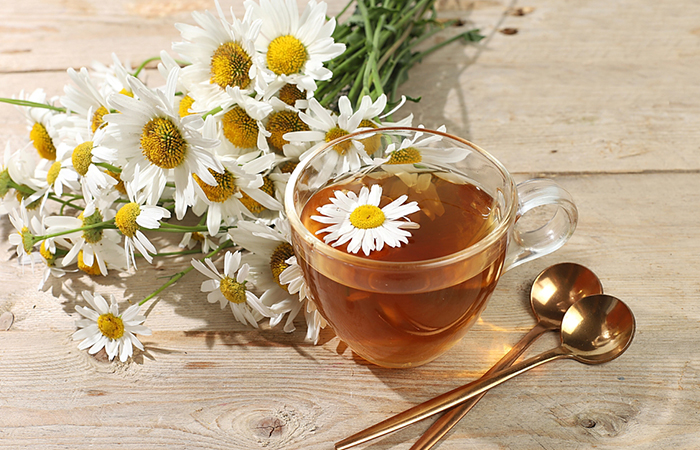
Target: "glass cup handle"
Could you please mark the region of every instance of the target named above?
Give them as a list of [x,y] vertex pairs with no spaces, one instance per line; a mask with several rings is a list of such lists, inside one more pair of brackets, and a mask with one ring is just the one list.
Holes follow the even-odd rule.
[[[508,270],[521,264],[551,253],[565,244],[572,235],[576,227],[578,218],[578,212],[570,194],[551,179],[531,179],[518,184],[519,207],[507,251],[504,269]],[[535,208],[552,205],[554,212],[545,224],[533,229],[526,229],[522,222],[518,221]]]

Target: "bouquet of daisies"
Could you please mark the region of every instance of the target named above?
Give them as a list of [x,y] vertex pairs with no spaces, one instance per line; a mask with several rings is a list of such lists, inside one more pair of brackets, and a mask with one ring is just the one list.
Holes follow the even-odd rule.
[[[326,4],[311,0],[300,15],[295,0],[246,0],[242,19],[216,5],[216,12],[193,13],[195,25],[176,24],[183,41],[172,44],[175,57],[165,51],[133,70],[114,56],[111,66],[67,70],[70,81],[61,98],[48,98],[41,89],[3,102],[16,104],[27,116],[30,140],[23,149],[6,148],[0,175],[2,206],[16,231],[9,236],[21,263],[40,263],[45,268],[38,287],[42,289],[49,278],[78,272],[101,277],[112,271],[132,271],[156,259],[200,253],[188,268],[172,276],[164,285],[120,314],[115,297],[108,301],[98,293],[83,292],[87,306],[75,307],[82,318],[73,337],[92,354],[104,348],[111,360],[117,355],[124,362],[141,344],[135,334],[151,334],[138,308],[194,269],[208,277],[201,287],[208,301],[230,309],[237,321],[256,328],[264,319],[288,332],[295,330],[294,319],[303,314],[307,328],[306,339],[315,343],[325,323],[307,296],[303,275],[294,255],[283,203],[285,185],[296,164],[319,145],[358,130],[383,126],[401,103],[395,94],[409,67],[436,47],[419,52],[415,46],[451,23],[440,23],[430,16],[434,1],[349,2],[356,9],[342,25],[326,15]],[[152,230],[179,234],[179,251],[161,252],[148,237]],[[149,88],[139,76],[150,61],[157,59],[161,85]],[[331,161],[338,172],[354,166],[364,155],[348,150]],[[440,46],[459,38],[477,42],[481,37],[475,29],[443,41]],[[395,124],[411,125],[410,115]]]

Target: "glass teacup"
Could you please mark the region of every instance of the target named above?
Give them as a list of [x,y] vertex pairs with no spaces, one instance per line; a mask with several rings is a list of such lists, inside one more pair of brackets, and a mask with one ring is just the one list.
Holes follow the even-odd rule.
[[[459,341],[478,318],[504,271],[557,249],[569,239],[577,224],[577,210],[569,194],[551,180],[533,179],[516,185],[510,174],[493,156],[466,140],[442,132],[418,128],[390,127],[358,132],[332,141],[312,153],[299,164],[290,178],[285,195],[286,211],[291,225],[293,246],[309,287],[308,294],[337,335],[356,353],[370,362],[387,367],[409,367],[424,364],[438,357]],[[342,240],[324,242],[330,234],[321,214],[340,198],[361,199],[363,187],[367,192],[377,190],[381,186],[381,202],[375,207],[383,208],[390,203],[405,205],[415,201],[420,210],[399,219],[400,227],[411,235],[399,242],[383,239],[373,241],[374,250],[367,253],[349,241],[338,245]],[[554,211],[545,225],[523,231],[517,222],[531,209],[547,205]],[[340,156],[350,150],[356,153],[356,159]]]

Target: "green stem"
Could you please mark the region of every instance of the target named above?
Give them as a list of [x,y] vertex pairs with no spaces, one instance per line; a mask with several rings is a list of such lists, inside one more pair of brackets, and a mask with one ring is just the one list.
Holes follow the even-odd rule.
[[336,16],[336,17],[340,17],[341,16],[345,13],[355,0],[350,0],[345,6]]
[[218,106],[217,107],[207,112],[202,115],[202,119],[206,119],[206,117],[210,116],[222,111],[222,107]]
[[184,251],[158,253],[152,254],[152,256],[157,257],[178,256],[186,255],[191,254],[200,254],[202,250],[182,250]]
[[36,191],[28,186],[23,184],[18,184],[12,180],[11,179],[8,183],[9,188],[14,188],[14,189],[23,194],[28,195],[34,194]]
[[46,239],[62,236],[69,234],[74,233],[81,231],[90,230],[99,228],[104,229],[116,229],[117,227],[114,223],[114,219],[111,220],[100,222],[94,224],[88,225],[83,226],[75,229],[67,230],[51,234],[36,236],[34,236],[35,243],[39,242]]
[[98,163],[92,163],[96,166],[104,168],[114,173],[121,173],[122,169],[113,165],[109,164],[109,163],[100,162]]
[[77,210],[83,210],[84,208],[78,205],[76,205],[70,200],[63,200],[53,194],[49,194],[48,199],[54,201],[63,205],[61,209],[62,209],[66,206],[72,207],[73,208]]
[[[177,225],[166,223],[161,223],[161,227],[157,231],[175,233],[198,232],[204,232],[208,231],[208,227],[205,225],[191,226],[187,226]],[[231,226],[222,225],[220,228],[224,230],[232,229],[237,227],[235,225]]]
[[[147,59],[142,62],[134,72],[132,75],[137,78],[139,75],[145,68],[150,62],[156,61],[160,61],[162,57],[158,56],[156,56]],[[185,66],[191,64],[187,62],[179,60],[175,60],[176,63],[181,66]]]
[[[195,268],[191,265],[182,271],[177,273],[170,278],[165,284],[139,302],[139,306],[141,306],[159,294],[170,286],[176,283],[180,279]],[[222,250],[229,247],[233,245],[232,241],[228,240],[222,244],[204,257],[202,260],[205,259],[210,258],[215,255]]]
[[21,106],[47,109],[59,112],[66,112],[65,108],[42,103],[34,102],[26,100],[15,99],[0,97],[0,102],[17,105],[17,106]]

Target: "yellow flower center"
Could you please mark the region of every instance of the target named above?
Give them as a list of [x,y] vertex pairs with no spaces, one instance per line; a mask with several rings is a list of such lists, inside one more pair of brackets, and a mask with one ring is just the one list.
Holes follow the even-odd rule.
[[398,150],[391,153],[389,161],[387,161],[387,164],[410,164],[419,163],[422,161],[422,157],[420,151],[413,147],[410,147]]
[[295,255],[293,248],[288,242],[283,242],[277,246],[270,257],[270,267],[272,272],[273,278],[281,288],[287,291],[287,286],[280,283],[279,276],[290,265],[285,262],[291,257]]
[[152,119],[143,127],[143,131],[140,138],[141,145],[144,156],[153,164],[164,169],[171,169],[179,166],[184,161],[188,146],[180,131],[177,127],[170,119],[166,118],[157,117]]
[[42,241],[41,245],[40,246],[40,255],[45,259],[47,266],[51,267],[55,265],[56,255],[50,252],[46,246],[46,241]]
[[286,161],[277,166],[281,173],[292,173],[295,169],[297,167],[298,163],[291,161]]
[[122,94],[132,98],[134,98],[134,95],[132,91],[125,89],[127,88],[122,88],[119,93],[120,94]]
[[115,186],[115,189],[122,194],[126,195],[127,194],[124,182],[121,180],[120,173],[114,172],[108,170],[106,173],[118,182]]
[[72,159],[73,166],[79,175],[84,176],[87,174],[89,167],[92,162],[92,157],[93,141],[87,141],[76,146],[72,154],[71,161]]
[[94,133],[105,125],[104,121],[103,116],[110,112],[104,106],[100,106],[93,114],[92,118],[91,123],[92,132]]
[[185,117],[194,113],[189,111],[191,107],[194,102],[194,99],[188,95],[186,95],[180,100],[178,111],[181,118]]
[[193,232],[192,235],[192,239],[198,242],[203,242],[205,239],[203,235],[199,232]]
[[141,212],[140,205],[134,202],[131,202],[121,207],[115,217],[115,223],[121,232],[128,237],[133,237],[140,227],[136,222],[136,220]]
[[10,188],[10,183],[12,180],[8,169],[4,169],[0,174],[0,198],[4,198]]
[[33,142],[34,147],[42,158],[49,160],[55,160],[56,156],[56,149],[50,136],[46,128],[42,123],[36,122],[32,127],[30,134],[30,138]]
[[[370,156],[376,152],[380,148],[381,142],[381,135],[378,133],[359,141],[364,145],[365,152]],[[359,123],[359,128],[370,128],[374,129],[378,126],[368,119],[364,119]]]
[[385,220],[385,216],[383,212],[379,207],[372,205],[360,205],[351,214],[349,219],[351,223],[355,228],[364,229],[369,229],[376,228],[382,225]]
[[218,173],[210,169],[208,169],[210,173],[216,180],[218,184],[216,187],[203,182],[197,174],[193,174],[194,179],[202,189],[209,200],[213,202],[223,202],[236,192],[237,188],[235,182],[235,177],[226,168],[223,173]]
[[[41,202],[41,198],[40,198],[25,206],[27,210],[35,210],[40,206]],[[22,192],[17,190],[16,194],[16,198],[19,203],[22,199],[26,199],[32,194]],[[23,184],[22,186],[25,187],[29,187]]]
[[[336,126],[328,131],[325,136],[325,142],[330,142],[336,139],[349,134],[349,132]],[[343,155],[350,149],[351,141],[347,140],[333,146],[333,149],[341,155]]]
[[33,236],[28,227],[24,226],[19,234],[22,238],[22,242],[24,250],[27,254],[31,253],[34,243]]
[[123,336],[124,332],[124,325],[122,319],[110,313],[106,314],[103,314],[99,316],[97,321],[97,325],[102,334],[108,338],[114,340],[118,340]]
[[48,170],[46,178],[47,182],[49,185],[53,185],[55,182],[60,172],[61,168],[61,162],[59,161],[55,161]]
[[266,128],[271,134],[267,139],[273,150],[282,155],[283,146],[290,143],[282,137],[285,133],[299,131],[309,131],[310,129],[308,125],[300,119],[298,113],[288,110],[281,110],[270,114]]
[[300,40],[293,36],[289,35],[284,35],[276,38],[270,42],[267,53],[267,65],[270,70],[278,75],[288,75],[300,72],[309,57],[306,49]]
[[211,71],[210,84],[216,84],[224,89],[228,86],[232,87],[237,86],[242,89],[247,88],[251,82],[249,75],[249,71],[252,65],[252,60],[250,56],[238,43],[232,42],[225,42],[216,49],[211,59]]
[[93,262],[92,266],[87,266],[84,262],[82,249],[78,254],[77,261],[77,265],[80,270],[89,275],[93,276],[102,275],[98,262],[96,257],[93,258]]
[[220,282],[220,290],[226,299],[232,303],[241,304],[246,302],[246,290],[245,283],[238,283],[235,279],[228,277],[224,277]]
[[253,148],[257,146],[257,141],[259,129],[256,120],[249,116],[245,110],[239,106],[235,106],[224,115],[222,119],[223,134],[235,147],[244,148]]
[[295,85],[291,84],[285,84],[278,93],[279,99],[283,102],[291,106],[295,106],[297,100],[301,100],[306,99],[306,95]]
[[[93,228],[91,229],[83,230],[83,234],[82,236],[85,241],[92,244],[99,242],[102,238],[103,234],[103,230],[100,228]],[[103,217],[99,210],[96,209],[94,213],[88,217],[84,217],[83,213],[79,214],[78,218],[82,220],[83,227],[97,224],[103,221]]]
[[[244,192],[241,192],[242,196],[240,200],[243,204],[251,213],[256,214],[261,212],[266,209],[266,208]],[[264,184],[259,189],[274,198],[274,183],[268,176],[263,177]]]

